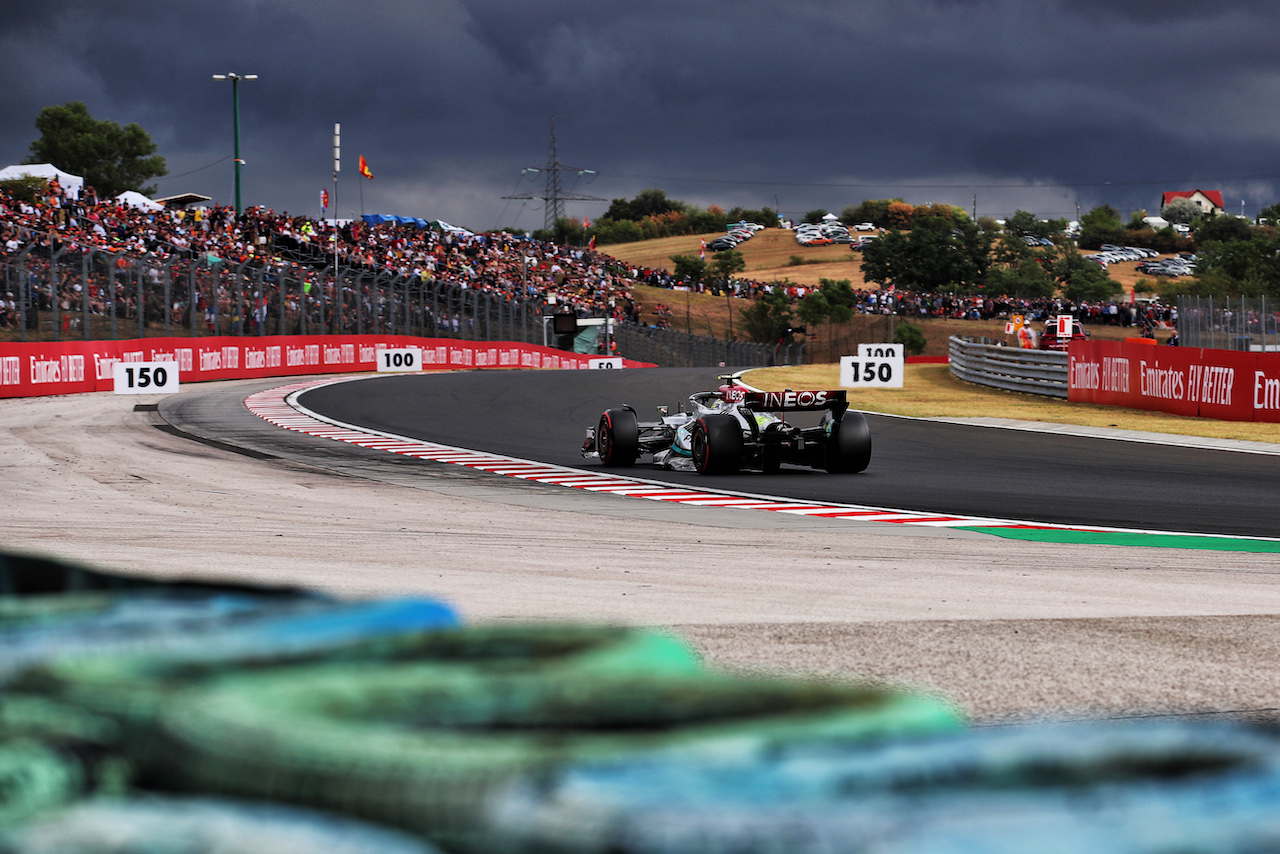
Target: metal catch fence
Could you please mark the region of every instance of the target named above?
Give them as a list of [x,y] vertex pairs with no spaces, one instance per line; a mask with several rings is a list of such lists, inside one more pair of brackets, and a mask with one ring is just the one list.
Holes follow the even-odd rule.
[[1263,297],[1251,298],[1221,298],[1190,296],[1184,296],[1178,298],[1177,332],[1180,345],[1203,348],[1265,352],[1280,351],[1280,302]]
[[[22,341],[92,340],[167,337],[357,334],[397,334],[481,341],[508,341],[555,346],[550,307],[539,298],[504,291],[473,288],[368,267],[251,261],[235,263],[212,256],[162,258],[34,243],[0,260],[0,295],[15,304],[14,316],[7,319]],[[773,346],[732,341],[616,322],[612,334],[616,354],[669,367],[731,366],[750,367],[801,363],[804,345]]]

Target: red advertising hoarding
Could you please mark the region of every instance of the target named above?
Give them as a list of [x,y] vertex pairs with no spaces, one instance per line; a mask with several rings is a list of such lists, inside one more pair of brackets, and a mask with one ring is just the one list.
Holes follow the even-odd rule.
[[1258,353],[1193,348],[1157,347],[1136,343],[1099,341],[1071,341],[1069,352],[1069,400],[1159,411],[1180,415],[1240,421],[1280,421],[1280,353]]
[[[37,396],[113,390],[113,365],[118,362],[176,362],[182,383],[218,380],[375,371],[377,353],[384,349],[419,348],[424,369],[520,368],[587,369],[597,357],[515,342],[478,342],[385,335],[350,335],[342,336],[287,336],[176,338],[28,343],[0,342],[0,398]],[[624,360],[625,368],[652,367],[647,363]]]

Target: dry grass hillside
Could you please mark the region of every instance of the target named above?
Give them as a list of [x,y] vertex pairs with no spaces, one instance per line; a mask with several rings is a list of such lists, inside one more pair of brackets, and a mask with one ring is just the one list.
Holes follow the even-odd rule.
[[[798,244],[790,230],[768,228],[738,247],[747,265],[743,277],[763,281],[789,281],[797,284],[817,285],[820,279],[849,279],[854,288],[868,288],[860,268],[861,256],[844,245],[806,247]],[[748,304],[744,301],[643,286],[632,289],[646,322],[656,322],[659,305],[670,309],[667,320],[673,329],[718,337],[741,337],[737,314]],[[807,362],[830,362],[856,350],[856,344],[886,341],[892,337],[895,318],[860,314],[847,323],[809,330]],[[671,256],[697,254],[703,239],[710,241],[719,233],[666,238],[600,247],[603,252],[635,265],[672,270]],[[910,321],[922,329],[927,341],[926,355],[946,355],[951,335],[970,335],[1006,339],[1003,320],[979,321],[930,318]],[[1109,272],[1129,294],[1140,277],[1135,270],[1137,261],[1111,265]],[[1137,334],[1137,330],[1107,326],[1090,326],[1091,337],[1118,340]],[[791,256],[798,256],[806,263],[790,267]],[[1163,341],[1169,333],[1162,332],[1157,335]]]
[[[820,278],[849,279],[855,288],[867,287],[860,268],[862,255],[851,251],[847,245],[808,247],[797,244],[792,231],[772,228],[757,233],[755,237],[737,247],[747,264],[743,277],[769,282],[788,280],[797,284],[817,285]],[[701,240],[712,241],[719,233],[666,238],[600,247],[602,251],[630,263],[655,268],[672,269],[671,257],[675,255],[698,255]],[[803,259],[804,265],[788,266],[793,255]],[[714,256],[709,251],[708,262]]]
[[[744,277],[764,281],[790,281],[797,284],[816,285],[820,279],[849,279],[854,288],[868,288],[861,270],[861,254],[850,250],[847,245],[808,247],[798,244],[791,230],[770,228],[757,233],[755,237],[736,247],[746,262]],[[671,257],[675,255],[698,255],[701,240],[710,241],[721,234],[717,232],[603,246],[600,251],[630,263],[653,268],[672,269]],[[1135,284],[1142,277],[1135,269],[1138,261],[1113,264],[1108,271],[1112,278],[1120,283],[1126,295],[1132,292]],[[791,266],[793,256],[803,260],[803,265]],[[708,261],[714,256],[708,252]]]

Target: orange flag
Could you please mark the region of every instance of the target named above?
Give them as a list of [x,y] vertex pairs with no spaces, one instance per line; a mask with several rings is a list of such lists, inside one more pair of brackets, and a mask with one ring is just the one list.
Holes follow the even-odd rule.
[[361,155],[359,158],[359,163],[358,170],[361,175],[369,179],[373,179],[373,175],[367,164],[365,158]]

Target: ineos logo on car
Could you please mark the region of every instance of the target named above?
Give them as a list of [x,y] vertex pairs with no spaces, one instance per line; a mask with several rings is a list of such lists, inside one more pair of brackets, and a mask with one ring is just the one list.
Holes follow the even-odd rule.
[[764,392],[764,408],[771,409],[802,408],[818,408],[825,407],[828,402],[828,391],[794,391],[789,390],[782,392]]

